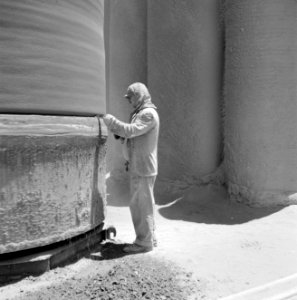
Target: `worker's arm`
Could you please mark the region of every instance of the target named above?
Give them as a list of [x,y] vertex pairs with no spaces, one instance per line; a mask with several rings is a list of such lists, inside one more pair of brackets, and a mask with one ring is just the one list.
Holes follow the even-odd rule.
[[155,126],[156,122],[156,120],[153,113],[146,109],[137,115],[135,122],[131,124],[123,122],[119,120],[113,116],[109,114],[103,115],[103,119],[106,125],[111,132],[121,137],[128,138],[134,138],[134,137],[142,135],[149,131]]

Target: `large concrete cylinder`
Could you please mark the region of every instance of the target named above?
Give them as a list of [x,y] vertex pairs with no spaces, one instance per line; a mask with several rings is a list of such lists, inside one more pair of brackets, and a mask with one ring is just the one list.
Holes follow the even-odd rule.
[[[146,0],[130,0],[126,1],[120,0],[108,0],[105,4],[105,21],[106,65],[107,97],[107,111],[122,120],[128,122],[131,111],[131,107],[126,99],[123,98],[127,88],[131,83],[140,81],[146,84],[147,74],[147,19]],[[122,178],[125,173],[124,160],[122,155],[120,142],[111,137],[109,140],[109,149],[107,161],[108,168],[113,176]]]
[[221,71],[221,57],[222,53],[220,11],[218,0],[198,0],[178,1],[148,0],[148,83],[154,103],[158,106],[161,122],[159,153],[160,175],[163,178],[178,179],[184,176],[199,177],[215,170],[219,163],[221,150],[220,117]]
[[88,231],[101,224],[105,217],[105,159],[106,147],[104,146],[107,133],[101,123],[99,127],[98,118],[27,115],[5,115],[1,114],[0,120],[0,254],[42,246],[64,240]]
[[0,41],[1,45],[0,50],[0,113],[32,113],[74,115],[94,115],[105,111],[105,62],[103,34],[104,0],[90,0],[84,1],[74,0],[52,0],[44,1],[0,0],[0,16],[1,20]]
[[230,194],[237,200],[256,205],[269,205],[296,202],[297,180],[297,114],[297,89],[297,71],[296,67],[297,55],[297,2],[293,0],[225,0],[225,9],[226,43],[224,92],[225,112],[225,138],[225,167]]
[[0,174],[0,254],[42,246],[64,240],[85,232],[101,224],[105,217],[105,159],[107,131],[101,120],[93,115],[105,112],[105,56],[103,31],[104,15],[104,0],[68,0],[28,1],[16,0],[12,1],[0,0]]

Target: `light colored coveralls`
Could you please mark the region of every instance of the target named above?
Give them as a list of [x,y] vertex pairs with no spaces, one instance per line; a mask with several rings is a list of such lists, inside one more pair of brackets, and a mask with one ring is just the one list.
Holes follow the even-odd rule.
[[127,147],[124,151],[128,155],[130,174],[130,190],[131,194],[130,209],[136,235],[136,239],[134,243],[141,246],[152,247],[156,244],[155,229],[155,224],[154,209],[155,203],[153,191],[155,181],[158,170],[157,153],[159,130],[159,117],[155,107],[152,103],[150,98],[142,101],[141,105],[132,113],[130,123],[124,123],[113,116],[108,114],[103,117],[105,123],[111,132],[121,137],[125,138],[124,146]]

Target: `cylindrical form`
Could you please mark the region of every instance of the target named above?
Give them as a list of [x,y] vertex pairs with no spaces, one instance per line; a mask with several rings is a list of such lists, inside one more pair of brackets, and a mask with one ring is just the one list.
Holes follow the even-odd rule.
[[[108,112],[127,122],[131,111],[131,107],[126,99],[123,98],[127,88],[132,82],[141,82],[146,83],[147,73],[147,19],[146,0],[131,0],[127,1],[119,0],[108,0],[105,4],[105,27],[106,59],[107,103]],[[107,163],[109,170],[116,176],[122,177],[125,173],[124,160],[121,151],[120,142],[111,137],[109,140],[109,149]]]
[[104,0],[88,0],[84,1],[74,0],[51,0],[45,1],[33,0],[29,1],[17,0],[0,0],[0,95],[0,113],[34,113],[72,115],[94,115],[105,111],[105,62],[103,33],[104,11]]
[[297,33],[297,2],[293,0],[225,0],[225,17],[226,37],[224,94],[225,110],[224,147],[225,167],[230,194],[241,201],[257,205],[285,204],[296,200],[294,195],[297,189],[297,114],[297,89],[297,71],[295,63],[297,59],[297,45],[296,41]]
[[221,66],[221,56],[222,50],[219,0],[196,0],[178,1],[148,0],[148,86],[151,92],[153,101],[158,107],[161,121],[159,150],[160,176],[175,179],[185,176],[193,176],[198,177],[214,171],[219,164],[221,148],[220,119]]
[[87,231],[102,223],[105,217],[105,164],[104,160],[106,149],[104,145],[107,134],[106,127],[98,123],[97,117],[71,117],[27,115],[0,115],[0,254],[20,250],[46,245],[66,239]]
[[0,0],[0,232],[0,254],[42,246],[63,240],[85,232],[103,223],[105,216],[105,176],[106,128],[92,115],[105,113],[105,56],[103,31],[104,17],[104,0],[49,0],[45,1],[33,0]]

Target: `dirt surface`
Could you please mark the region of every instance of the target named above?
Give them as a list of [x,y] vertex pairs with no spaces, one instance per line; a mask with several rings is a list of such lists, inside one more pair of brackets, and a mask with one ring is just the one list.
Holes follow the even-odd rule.
[[[84,261],[85,265],[78,271],[69,276],[72,272],[70,267],[65,267],[63,271],[59,269],[54,270],[38,278],[29,277],[23,282],[28,284],[21,290],[19,295],[12,297],[12,299],[28,299],[32,300],[45,299],[83,299],[100,299],[104,300],[119,299],[184,299],[192,295],[194,299],[198,299],[199,289],[199,284],[192,279],[192,274],[171,263],[159,260],[149,255],[143,254],[119,258],[121,255],[121,246],[118,247],[114,242],[108,242],[94,255],[106,261]],[[38,284],[44,284],[44,286],[37,288]],[[69,269],[69,274],[64,272]]]
[[238,203],[231,203],[224,188],[215,186],[190,186],[177,193],[161,197],[157,195],[157,212],[156,216],[157,226],[158,247],[149,253],[126,256],[121,250],[125,243],[134,241],[134,233],[129,210],[127,206],[128,194],[125,183],[117,190],[113,189],[109,196],[107,224],[113,224],[117,229],[116,241],[103,244],[91,255],[65,267],[52,270],[38,277],[29,277],[18,282],[0,287],[0,299],[148,299],[216,299],[268,283],[293,274],[297,272],[297,206],[270,208],[251,208]]
[[200,287],[199,281],[193,279],[192,273],[169,261],[159,259],[148,253],[126,256],[122,249],[126,244],[114,240],[110,240],[103,243],[93,251],[89,257],[84,258],[72,265],[52,270],[41,276],[37,277],[27,277],[21,282],[10,285],[11,289],[7,288],[5,293],[5,287],[0,293],[0,299],[19,299],[42,300],[47,299],[51,300],[60,299],[99,299],[103,300],[118,299],[128,300],[133,299],[171,299],[175,300],[184,299],[205,299]]

